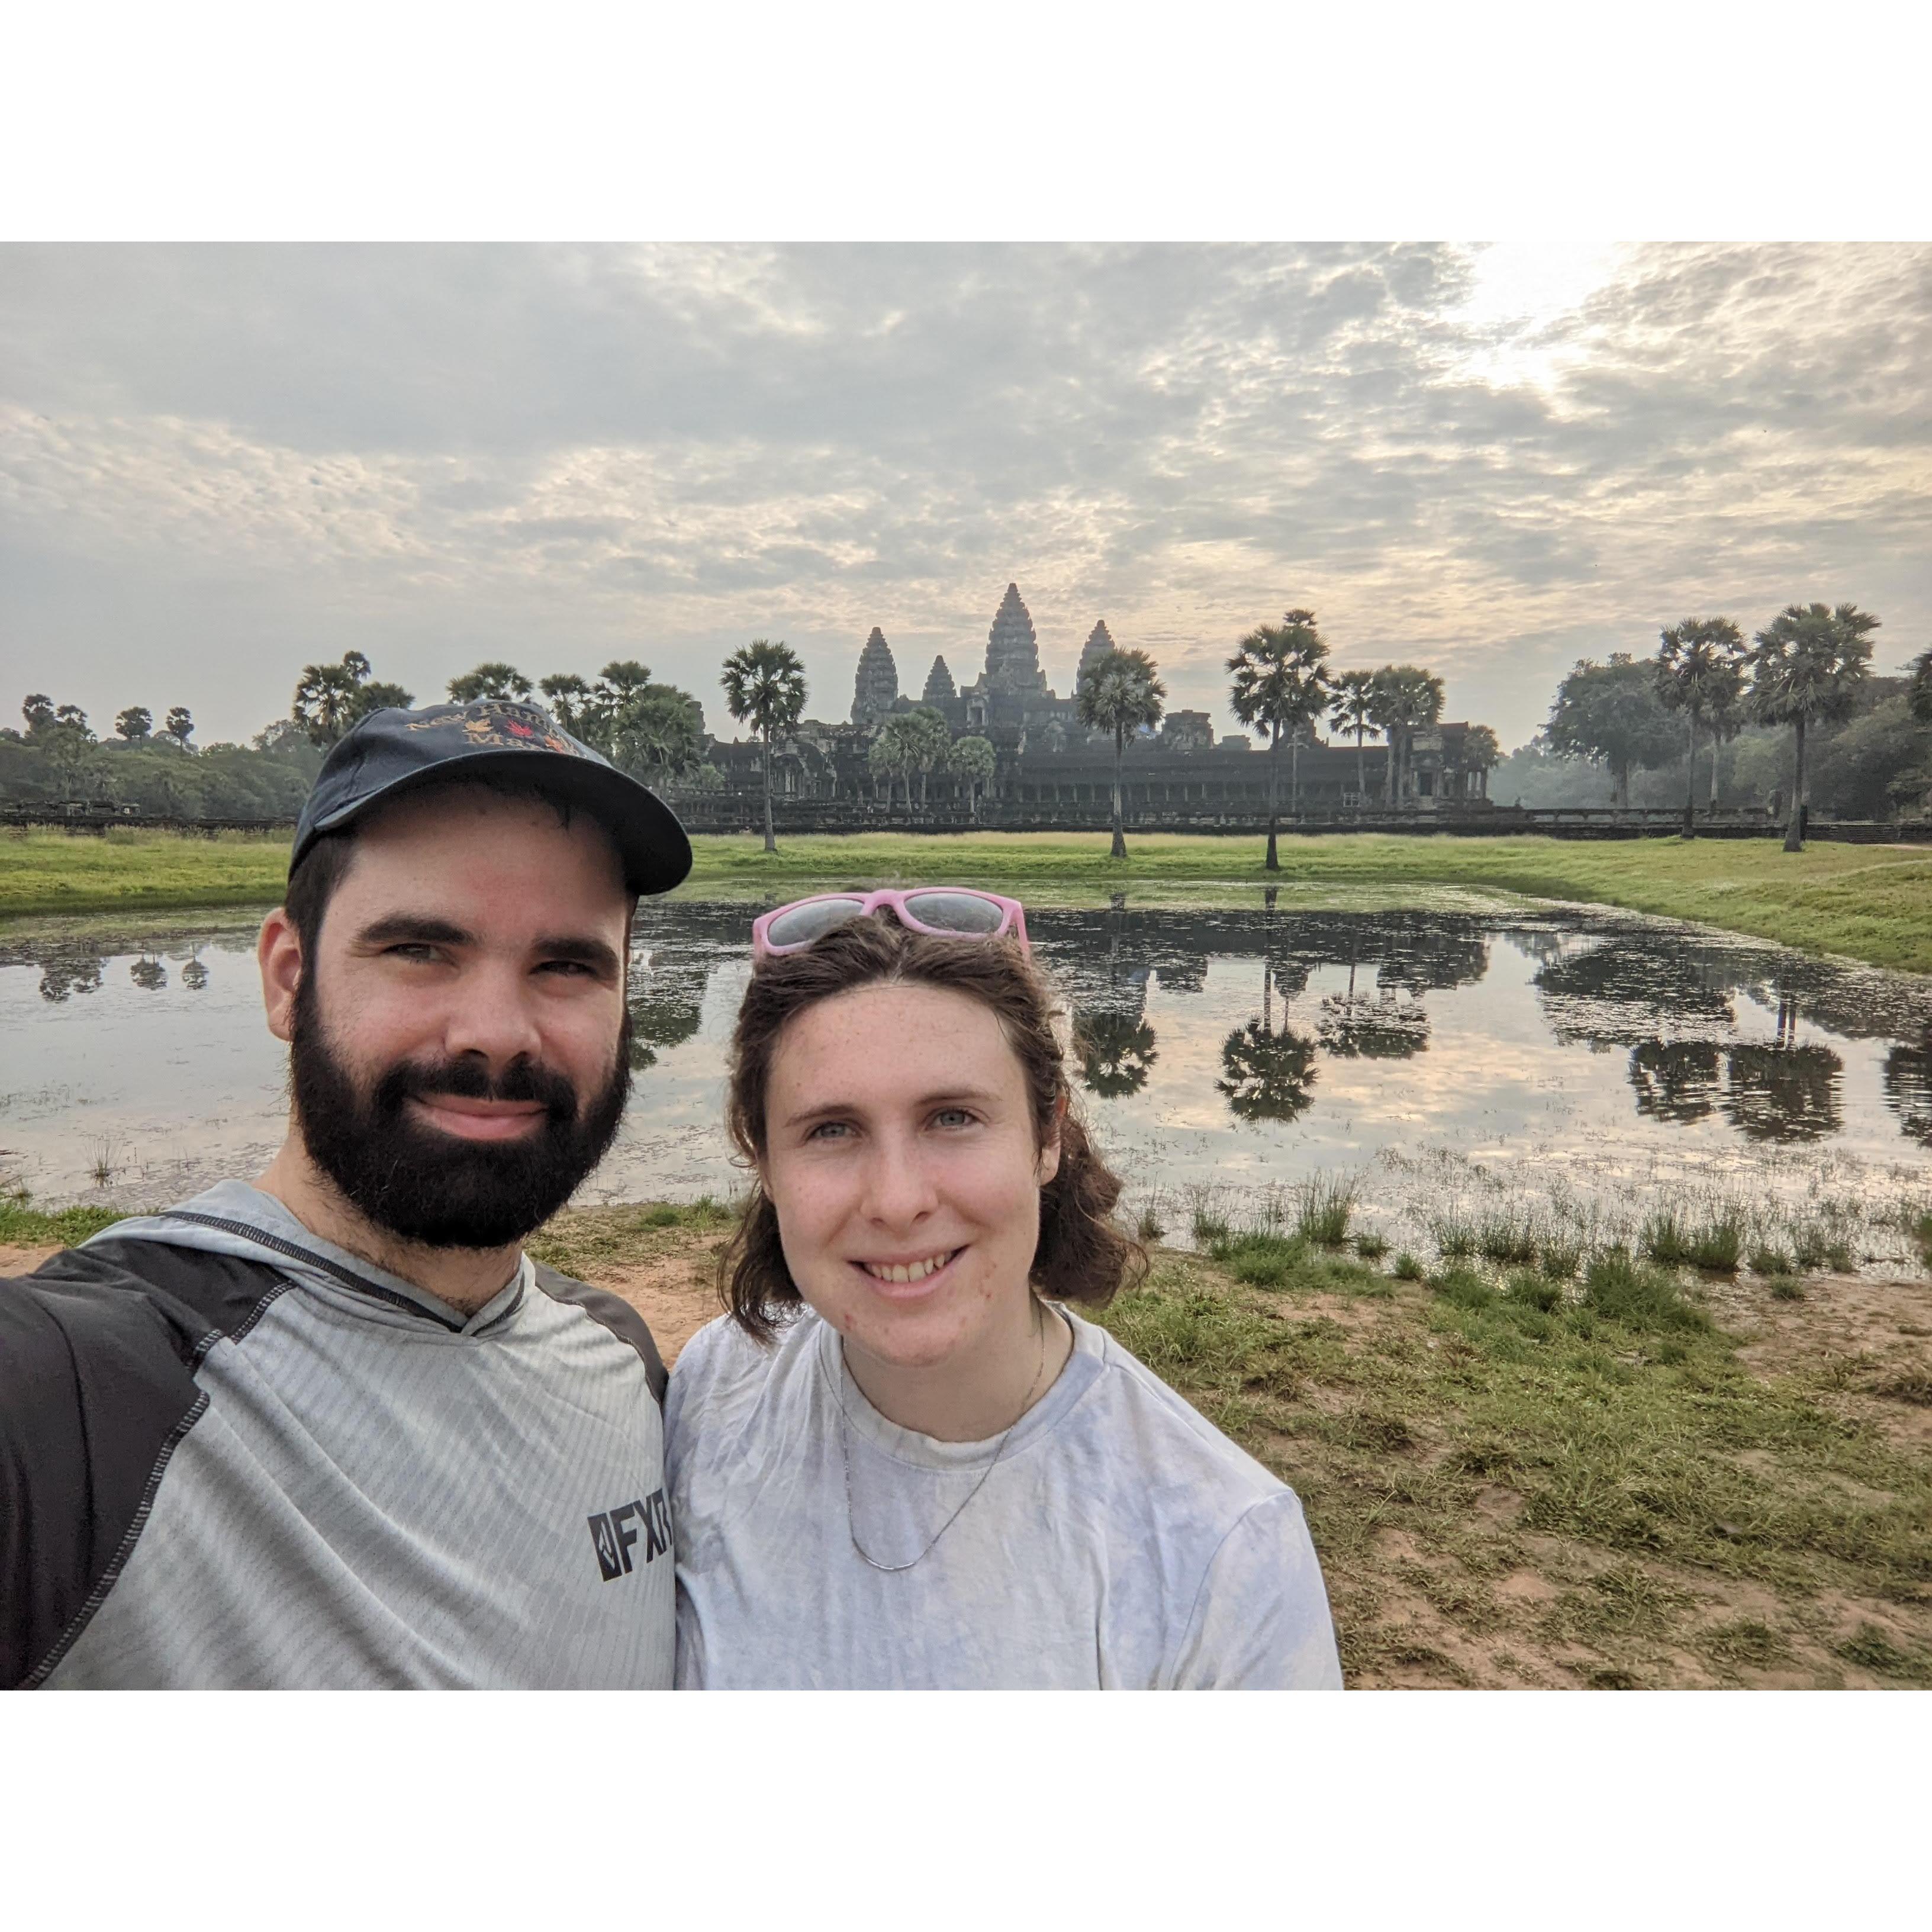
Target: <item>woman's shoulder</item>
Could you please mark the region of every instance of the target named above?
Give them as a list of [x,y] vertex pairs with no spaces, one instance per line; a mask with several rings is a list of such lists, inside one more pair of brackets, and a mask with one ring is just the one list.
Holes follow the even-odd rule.
[[1162,1489],[1171,1496],[1178,1490],[1192,1494],[1208,1516],[1228,1526],[1257,1502],[1290,1493],[1286,1485],[1203,1416],[1107,1330],[1068,1310],[1079,1352],[1095,1358],[1098,1368],[1082,1407],[1092,1406],[1092,1423],[1110,1438],[1116,1456],[1127,1451],[1142,1468],[1159,1472]]
[[671,1371],[667,1399],[668,1412],[673,1419],[702,1410],[709,1414],[753,1406],[772,1379],[794,1372],[808,1352],[818,1318],[806,1310],[784,1321],[769,1342],[752,1337],[730,1316],[721,1316],[706,1324],[684,1345]]

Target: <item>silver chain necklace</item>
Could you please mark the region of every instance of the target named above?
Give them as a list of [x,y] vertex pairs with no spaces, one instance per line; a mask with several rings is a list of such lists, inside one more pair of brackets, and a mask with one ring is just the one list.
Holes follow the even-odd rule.
[[1019,1413],[1002,1435],[994,1454],[977,1482],[921,1551],[909,1562],[896,1564],[881,1563],[868,1554],[857,1538],[854,1507],[849,1447],[849,1425],[844,1402],[839,1400],[840,1439],[850,1540],[855,1552],[870,1568],[885,1574],[900,1574],[921,1562],[983,1487],[998,1463],[1013,1431],[1030,1409],[1045,1372],[1046,1354],[1046,1325],[1042,1312],[1040,1363]]

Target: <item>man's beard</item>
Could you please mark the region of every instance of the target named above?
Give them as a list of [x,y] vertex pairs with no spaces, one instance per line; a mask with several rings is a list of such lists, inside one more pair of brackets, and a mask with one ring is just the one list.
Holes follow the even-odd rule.
[[[318,1010],[312,972],[304,974],[297,992],[291,1040],[291,1077],[295,1112],[307,1151],[352,1205],[370,1222],[397,1237],[433,1248],[496,1249],[518,1240],[557,1211],[600,1160],[616,1133],[630,1088],[629,1012],[625,1010],[610,1076],[583,1105],[569,1080],[549,1069],[518,1061],[492,1079],[479,1060],[401,1060],[368,1088],[358,1083],[336,1054]],[[406,1103],[431,1094],[543,1105],[539,1125],[512,1141],[470,1142],[420,1123]]]

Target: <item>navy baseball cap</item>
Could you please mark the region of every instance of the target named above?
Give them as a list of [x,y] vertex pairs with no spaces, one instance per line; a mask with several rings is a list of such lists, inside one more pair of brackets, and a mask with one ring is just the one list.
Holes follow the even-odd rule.
[[330,750],[299,818],[290,863],[291,872],[320,835],[346,827],[375,804],[430,784],[506,775],[528,779],[579,806],[608,829],[620,849],[628,889],[641,895],[665,892],[685,880],[692,864],[688,840],[675,815],[648,788],[560,727],[540,706],[508,700],[484,700],[467,704],[375,710],[362,719]]

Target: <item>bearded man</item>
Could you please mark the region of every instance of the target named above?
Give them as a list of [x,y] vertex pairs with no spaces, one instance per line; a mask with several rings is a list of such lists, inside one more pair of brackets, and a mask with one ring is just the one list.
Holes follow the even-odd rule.
[[673,1682],[674,1566],[662,1472],[662,1366],[646,1324],[625,1302],[532,1263],[520,1245],[597,1165],[619,1126],[629,1082],[626,976],[636,896],[670,890],[689,870],[688,842],[664,806],[533,706],[490,702],[373,713],[331,752],[297,828],[285,903],[265,920],[257,946],[269,1028],[290,1048],[291,1119],[285,1144],[256,1182],[229,1179],[165,1213],[124,1222],[0,1289],[0,1684],[55,1687],[663,1686]]

